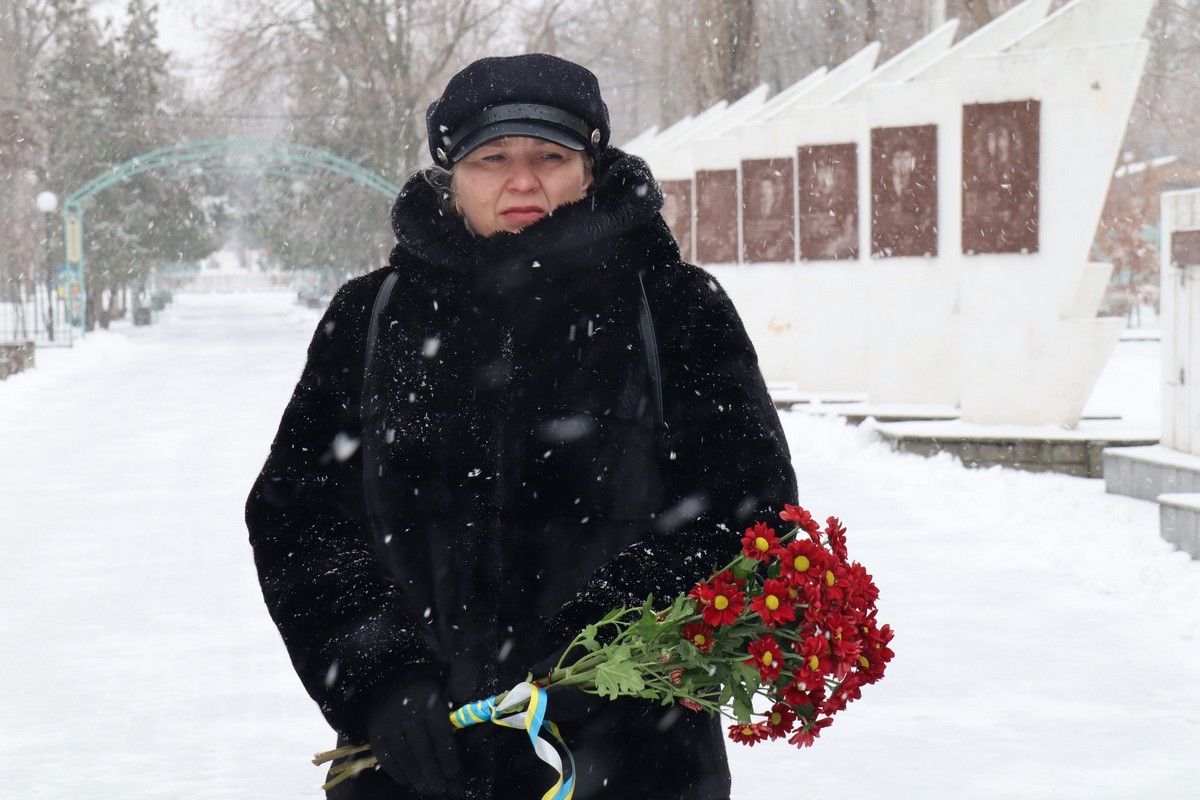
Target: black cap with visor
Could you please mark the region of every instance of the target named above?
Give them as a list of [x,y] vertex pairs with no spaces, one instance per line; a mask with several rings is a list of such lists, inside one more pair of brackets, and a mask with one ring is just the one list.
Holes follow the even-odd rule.
[[584,67],[544,53],[517,56],[479,59],[450,79],[441,98],[430,105],[426,115],[430,154],[438,165],[448,169],[479,146],[506,136],[527,136],[546,140],[573,150],[586,152],[595,161],[607,146],[610,134],[607,108],[601,97],[596,77]]

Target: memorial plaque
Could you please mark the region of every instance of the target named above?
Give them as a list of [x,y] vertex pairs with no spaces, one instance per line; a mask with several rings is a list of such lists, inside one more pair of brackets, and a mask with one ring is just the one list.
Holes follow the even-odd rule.
[[1039,249],[1039,165],[1040,105],[1038,100],[1005,103],[966,105],[963,109],[963,165],[962,244],[964,253],[1033,253]]
[[1196,230],[1188,231],[1175,231],[1171,233],[1171,263],[1176,266],[1200,266],[1200,231]]
[[937,255],[937,128],[933,125],[874,129],[871,136],[872,156],[872,253],[873,257],[932,256]]
[[850,143],[802,147],[798,151],[798,182],[800,226],[800,256],[802,260],[857,259],[859,251],[857,144]]
[[696,258],[699,263],[733,263],[738,261],[738,191],[736,170],[703,170],[696,173],[696,227],[695,232]]
[[692,247],[692,180],[668,180],[659,182],[665,200],[661,213],[677,242],[684,260],[689,261],[693,260]]
[[793,204],[794,166],[790,158],[751,160],[742,161],[742,227],[743,259],[747,262],[789,262],[795,259],[794,211]]

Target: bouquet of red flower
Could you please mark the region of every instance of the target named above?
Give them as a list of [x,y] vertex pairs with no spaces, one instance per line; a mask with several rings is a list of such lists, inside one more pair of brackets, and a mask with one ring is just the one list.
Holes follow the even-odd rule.
[[[746,530],[739,556],[663,609],[650,597],[640,608],[617,608],[584,630],[570,644],[550,676],[529,676],[529,686],[570,685],[605,698],[632,696],[730,717],[729,738],[748,745],[784,737],[797,747],[810,746],[836,714],[861,695],[862,686],[878,682],[893,654],[889,646],[893,633],[889,625],[877,623],[875,603],[879,591],[861,564],[848,561],[844,528],[836,517],[829,517],[823,528],[806,509],[788,504],[778,516],[794,528],[781,536],[763,521]],[[454,712],[456,727],[506,707],[505,695]],[[363,745],[319,754],[316,763],[370,749]],[[374,763],[373,756],[339,765],[345,777]],[[527,703],[543,705],[536,690]],[[755,710],[754,697],[761,697],[760,710]]]
[[[651,598],[633,615],[619,608],[580,634],[564,655],[564,662],[578,646],[588,652],[569,666],[552,672],[547,682],[572,685],[607,698],[631,695],[725,715],[733,720],[728,737],[746,744],[785,737],[798,748],[811,745],[835,714],[861,695],[861,686],[878,682],[893,654],[889,646],[894,632],[877,621],[875,603],[879,593],[871,577],[858,562],[848,562],[844,526],[832,516],[822,528],[805,509],[787,504],[779,517],[795,526],[782,536],[762,521],[744,532],[742,554],[664,609],[655,609]],[[617,629],[610,644],[599,646],[596,637],[605,625]],[[757,694],[770,708],[756,713],[752,700]]]

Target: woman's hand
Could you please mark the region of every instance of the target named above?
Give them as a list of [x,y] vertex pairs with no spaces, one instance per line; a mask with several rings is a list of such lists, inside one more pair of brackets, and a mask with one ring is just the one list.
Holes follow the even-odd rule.
[[367,729],[371,749],[379,764],[398,784],[411,786],[421,795],[461,791],[458,745],[449,718],[450,708],[440,681],[433,677],[423,676],[407,682],[378,705],[368,722]]

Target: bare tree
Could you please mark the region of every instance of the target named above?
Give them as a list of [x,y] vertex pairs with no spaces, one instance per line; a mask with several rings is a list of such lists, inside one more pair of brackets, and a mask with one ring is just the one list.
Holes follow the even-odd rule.
[[[45,235],[42,216],[36,208],[34,198],[45,177],[44,161],[47,150],[51,121],[40,106],[35,77],[38,60],[52,37],[53,4],[45,0],[0,0],[0,300],[16,300],[32,287],[39,258],[39,240]],[[24,320],[17,316],[14,329],[0,334],[24,336]]]
[[[497,0],[297,0],[283,4],[266,0],[252,0],[243,22],[223,34],[228,66],[222,81],[220,104],[255,110],[229,122],[230,135],[272,136],[321,147],[398,183],[426,161],[424,112],[451,74],[498,43],[505,5]],[[242,182],[235,207],[259,207],[261,211],[241,218],[253,230],[250,234],[292,266],[323,267],[346,273],[372,268],[383,262],[391,240],[386,206],[375,192],[324,172],[318,175],[274,175],[254,183]]]

